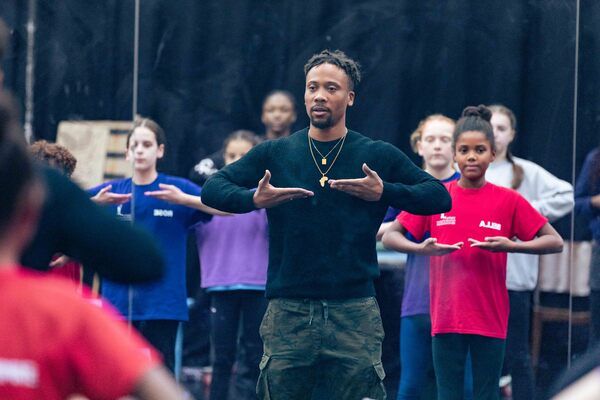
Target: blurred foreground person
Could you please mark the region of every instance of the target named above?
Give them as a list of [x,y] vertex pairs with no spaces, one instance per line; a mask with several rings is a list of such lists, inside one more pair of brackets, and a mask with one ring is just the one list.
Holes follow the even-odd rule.
[[44,198],[44,188],[31,162],[10,101],[6,95],[0,93],[0,186],[4,189],[0,200],[0,322],[0,398],[16,400],[27,399],[64,399],[73,394],[81,394],[93,399],[112,399],[132,394],[142,399],[181,399],[182,395],[173,379],[160,364],[153,350],[135,333],[128,333],[127,327],[102,310],[79,297],[69,282],[22,269],[18,264],[21,253],[34,232]]
[[[69,255],[103,276],[115,281],[128,283],[154,281],[162,276],[164,267],[161,253],[149,234],[111,216],[90,201],[86,193],[55,169],[41,165],[41,176],[47,191],[37,230],[30,243],[21,255],[21,265],[38,270],[49,270],[51,261],[56,253]],[[3,72],[1,66],[2,59],[7,50],[10,33],[5,23],[0,18],[0,92],[2,92],[2,84]]]
[[[60,145],[43,140],[40,140],[33,143],[29,146],[29,151],[34,159],[48,166],[55,168],[69,178],[71,178],[77,164],[77,160],[68,149]],[[49,266],[53,268],[48,272],[54,275],[62,276],[79,284],[82,279],[82,266],[77,262],[64,255],[57,254],[53,259]]]

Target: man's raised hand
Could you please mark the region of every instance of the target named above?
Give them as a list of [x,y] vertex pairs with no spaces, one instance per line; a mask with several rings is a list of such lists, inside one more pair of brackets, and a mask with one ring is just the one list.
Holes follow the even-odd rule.
[[258,186],[254,194],[253,199],[254,205],[258,208],[270,208],[289,201],[299,199],[310,197],[315,194],[311,191],[300,188],[277,188],[270,184],[271,174],[269,170],[265,170],[265,174],[258,184]]
[[366,176],[364,178],[352,179],[345,179],[329,180],[329,184],[331,188],[342,191],[366,201],[378,201],[381,197],[383,193],[383,182],[377,173],[369,168],[366,163],[363,162],[362,169]]

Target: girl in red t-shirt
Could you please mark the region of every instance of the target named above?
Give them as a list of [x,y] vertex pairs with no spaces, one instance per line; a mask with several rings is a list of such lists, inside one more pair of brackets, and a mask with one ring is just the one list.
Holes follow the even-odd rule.
[[[497,398],[506,337],[509,307],[506,285],[506,252],[541,253],[561,252],[563,243],[561,237],[531,205],[515,191],[486,182],[485,173],[495,154],[494,134],[490,123],[491,111],[483,105],[476,107],[467,107],[455,128],[453,136],[454,156],[461,173],[460,180],[445,184],[452,198],[453,206],[449,212],[431,216],[418,216],[402,212],[386,232],[382,240],[386,247],[399,251],[432,256],[430,266],[430,300],[432,327],[432,347],[439,399],[462,399],[464,370],[467,353],[472,355],[474,398]],[[407,232],[419,240],[428,233],[432,236],[419,244],[404,237]],[[522,241],[512,241],[516,237]]]

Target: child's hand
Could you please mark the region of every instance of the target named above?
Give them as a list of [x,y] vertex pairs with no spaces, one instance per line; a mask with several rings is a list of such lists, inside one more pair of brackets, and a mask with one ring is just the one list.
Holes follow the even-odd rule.
[[125,203],[131,199],[131,194],[120,194],[109,192],[113,185],[108,185],[101,189],[96,195],[91,198],[91,200],[98,204],[112,204],[116,205]]
[[514,242],[507,238],[502,236],[495,236],[493,237],[485,237],[484,241],[480,241],[470,238],[468,240],[471,246],[472,247],[476,247],[493,252],[510,252],[514,243]]
[[448,254],[460,249],[461,249],[465,242],[458,242],[451,245],[437,243],[437,238],[429,238],[424,241],[421,244],[422,251],[420,253],[424,255],[437,256]]
[[176,204],[182,204],[185,200],[185,193],[175,185],[165,184],[160,183],[158,187],[162,190],[148,191],[144,192],[145,195],[159,199],[165,201]]

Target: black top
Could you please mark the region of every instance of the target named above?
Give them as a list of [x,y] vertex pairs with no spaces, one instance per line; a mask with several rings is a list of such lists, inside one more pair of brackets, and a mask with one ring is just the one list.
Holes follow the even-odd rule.
[[[209,179],[203,188],[202,198],[205,204],[229,212],[242,213],[254,210],[253,190],[268,168],[272,175],[271,184],[277,187],[299,187],[314,191],[314,197],[293,201],[268,209],[269,229],[269,265],[266,297],[312,298],[331,299],[370,296],[374,295],[373,280],[379,274],[375,247],[376,233],[389,205],[417,214],[435,214],[448,211],[451,207],[451,198],[441,183],[414,165],[399,149],[385,142],[373,140],[353,131],[349,131],[339,157],[327,175],[330,179],[361,178],[365,176],[362,167],[363,162],[379,174],[384,183],[384,193],[378,202],[369,202],[319,184],[320,175],[311,156],[308,145],[308,130],[304,129],[287,138],[261,143],[240,160],[224,168]],[[325,155],[334,142],[315,142],[320,151]],[[328,158],[329,164],[334,158],[336,148]],[[318,162],[321,157],[315,153]]]
[[79,260],[83,265],[96,271],[102,276],[118,282],[131,283],[155,280],[161,277],[164,269],[162,254],[150,234],[126,222],[120,221],[90,200],[88,194],[60,173],[49,167],[41,167],[41,173],[46,186],[46,197],[39,224],[38,231],[22,257],[21,263],[25,266],[39,270],[47,270],[52,257],[56,253],[62,253]]

